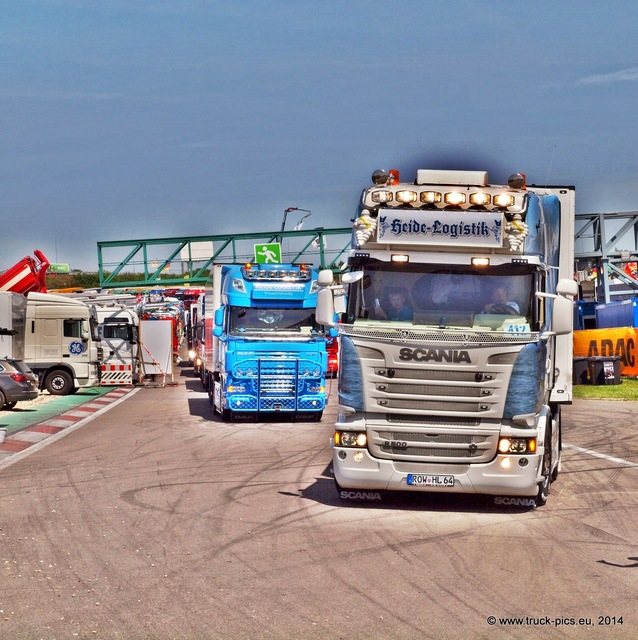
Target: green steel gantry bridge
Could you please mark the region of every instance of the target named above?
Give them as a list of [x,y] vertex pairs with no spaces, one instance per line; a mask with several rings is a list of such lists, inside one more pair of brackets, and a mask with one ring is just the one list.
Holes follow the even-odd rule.
[[[197,286],[206,282],[212,263],[232,263],[255,262],[255,246],[274,243],[280,243],[282,262],[305,262],[323,269],[338,269],[346,262],[352,231],[351,227],[332,229],[321,228],[295,231],[261,232],[240,234],[111,241],[101,241],[97,243],[100,286],[104,288],[115,288],[161,286]],[[134,274],[135,278],[122,280],[124,274]]]

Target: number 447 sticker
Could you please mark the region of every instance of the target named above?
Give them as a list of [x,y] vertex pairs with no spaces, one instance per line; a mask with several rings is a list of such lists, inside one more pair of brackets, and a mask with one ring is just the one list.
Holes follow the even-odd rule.
[[83,345],[81,341],[74,341],[69,344],[68,349],[71,355],[81,355],[83,351]]

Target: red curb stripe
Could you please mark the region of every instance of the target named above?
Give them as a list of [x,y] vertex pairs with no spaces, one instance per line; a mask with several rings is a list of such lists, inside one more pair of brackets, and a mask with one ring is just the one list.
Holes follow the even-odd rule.
[[[88,417],[103,408],[120,399],[134,389],[130,386],[126,388],[119,388],[108,393],[90,402],[90,404],[97,404],[99,406],[79,405],[63,413],[48,419],[57,421],[61,420],[69,423],[69,425],[63,426],[58,426],[46,424],[46,421],[25,427],[6,438],[4,443],[0,444],[0,452],[16,453],[24,450],[39,442],[23,441],[19,439],[20,432],[33,432],[53,435],[67,428],[73,423]],[[80,412],[80,415],[70,415],[75,412]],[[81,415],[83,413],[87,415]]]
[[64,429],[64,427],[42,424],[30,426],[21,431],[32,431],[42,433],[50,434],[54,434]]
[[9,437],[3,444],[0,444],[0,451],[13,452],[17,452],[21,451],[34,444],[33,442],[15,440]]

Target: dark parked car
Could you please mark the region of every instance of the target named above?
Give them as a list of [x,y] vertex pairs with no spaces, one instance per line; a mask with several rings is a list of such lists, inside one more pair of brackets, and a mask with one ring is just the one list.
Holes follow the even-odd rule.
[[39,393],[37,377],[23,361],[10,358],[0,358],[0,409],[13,409],[18,401],[32,400],[38,397]]

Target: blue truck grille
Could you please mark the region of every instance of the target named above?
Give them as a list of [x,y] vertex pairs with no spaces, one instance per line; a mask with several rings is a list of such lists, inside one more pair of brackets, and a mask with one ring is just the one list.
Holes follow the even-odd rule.
[[259,360],[259,411],[296,411],[297,381],[297,360]]

